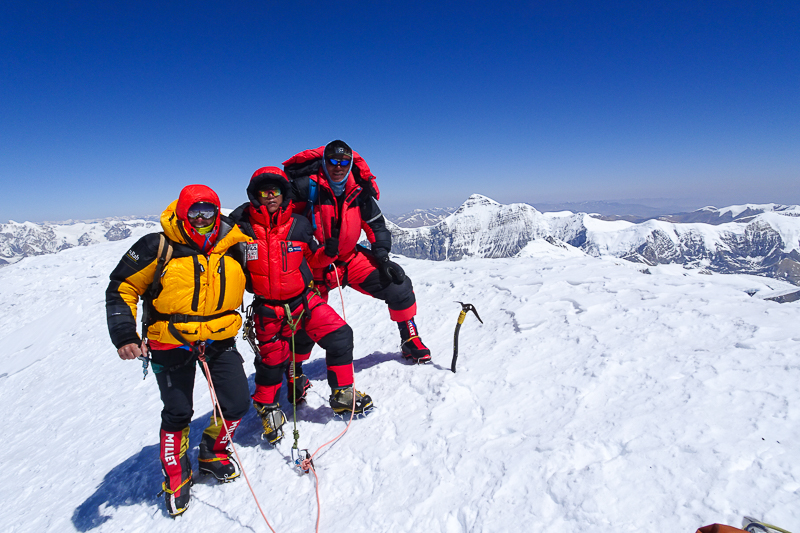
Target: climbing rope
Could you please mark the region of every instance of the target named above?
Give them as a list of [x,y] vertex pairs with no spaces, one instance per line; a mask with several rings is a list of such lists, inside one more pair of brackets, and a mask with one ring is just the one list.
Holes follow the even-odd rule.
[[[298,317],[294,321],[289,304],[284,304],[287,324],[291,331],[291,354],[292,352],[291,369],[292,381],[291,386],[294,387],[295,369],[296,358],[295,341],[296,333],[303,315],[305,312],[305,308],[302,309]],[[293,434],[294,442],[292,448],[292,458],[295,464],[299,464],[299,460],[300,452],[298,443],[299,439],[299,431],[297,428],[297,403],[296,392],[292,391],[291,395],[295,397],[292,403],[293,409]],[[297,458],[293,457],[296,449],[299,457]],[[286,384],[288,389],[289,383]]]
[[210,394],[213,404],[213,413],[216,426],[216,413],[219,412],[219,416],[225,429],[228,442],[230,443],[254,500],[261,515],[270,530],[274,533],[276,532],[269,522],[260,504],[244,467],[244,465],[232,440],[230,429],[222,413],[221,407],[219,404],[211,376],[205,356],[205,349],[206,343],[203,341],[198,344],[198,359],[202,364],[206,376]]
[[[304,450],[306,453],[306,457],[301,459],[300,455],[301,451],[298,444],[299,438],[299,431],[297,430],[296,403],[296,397],[293,406],[294,430],[293,428],[294,442],[292,449],[292,457],[296,465],[305,473],[312,472],[315,478],[315,488],[317,504],[317,517],[315,531],[318,533],[321,517],[321,505],[319,489],[319,478],[316,471],[313,460],[316,455],[325,447],[333,444],[341,438],[349,429],[355,414],[356,394],[355,384],[353,381],[353,400],[350,418],[344,430],[333,439],[323,444],[312,454],[308,455],[308,450]],[[304,311],[300,314],[296,320],[292,320],[289,308],[287,304],[285,307],[287,318],[287,322],[292,332],[291,338],[292,350],[292,370],[294,373],[295,363],[295,334]],[[344,320],[344,302],[340,283],[339,282],[338,270],[334,267],[342,305],[342,315]],[[297,459],[294,458],[295,450],[297,451]]]

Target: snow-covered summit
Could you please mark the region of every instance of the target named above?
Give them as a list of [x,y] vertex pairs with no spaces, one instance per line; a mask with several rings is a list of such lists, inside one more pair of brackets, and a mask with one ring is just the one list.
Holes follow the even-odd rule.
[[[383,303],[348,289],[343,294],[347,320],[354,330],[356,386],[371,395],[377,408],[368,417],[354,421],[346,436],[314,458],[321,498],[320,532],[546,532],[692,531],[714,522],[737,525],[746,513],[794,531],[800,522],[800,423],[798,303],[779,304],[763,299],[794,287],[782,281],[746,275],[710,276],[672,264],[646,268],[611,256],[593,257],[570,245],[535,238],[513,258],[432,261],[395,257],[413,280],[418,303],[417,325],[434,358],[431,365],[411,366],[401,360],[398,332]],[[139,361],[120,361],[108,337],[104,304],[108,275],[137,237],[34,257],[0,269],[0,401],[11,436],[5,441],[0,516],[4,530],[22,533],[138,531],[180,533],[203,531],[268,531],[242,477],[227,485],[196,475],[191,508],[177,521],[164,513],[158,453],[161,402],[153,375],[143,380]],[[291,462],[291,413],[286,439],[273,449],[260,438],[261,422],[251,409],[233,439],[263,509],[276,532],[314,531],[317,509],[315,477],[299,475]],[[330,413],[324,356],[317,348],[304,368],[312,383],[307,404],[298,411],[299,447],[314,451],[346,427]],[[212,414],[208,388],[198,372],[188,453],[196,472],[199,437]],[[454,301],[473,303],[485,324],[468,315],[459,335],[458,373],[450,372],[454,329],[461,306]],[[237,342],[253,388],[253,355],[244,341]],[[283,390],[279,399],[288,414],[291,408]]]

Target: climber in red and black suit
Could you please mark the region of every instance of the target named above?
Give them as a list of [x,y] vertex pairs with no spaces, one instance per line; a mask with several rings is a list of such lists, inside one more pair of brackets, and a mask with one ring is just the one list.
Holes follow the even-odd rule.
[[[377,202],[379,192],[374,176],[362,157],[341,140],[336,140],[323,147],[302,151],[283,163],[286,173],[291,179],[295,212],[307,216],[313,223],[315,237],[321,242],[332,236],[337,237],[339,242],[334,264],[314,271],[315,285],[327,300],[327,292],[338,286],[350,286],[362,293],[386,302],[391,319],[397,323],[401,337],[402,356],[416,363],[428,363],[431,359],[430,351],[420,339],[414,319],[416,312],[416,301],[411,280],[397,263],[390,260],[391,236]],[[296,359],[302,361],[309,357],[312,345],[306,338],[300,340]],[[370,250],[357,245],[363,228],[371,245]],[[297,368],[295,374],[303,372]]]

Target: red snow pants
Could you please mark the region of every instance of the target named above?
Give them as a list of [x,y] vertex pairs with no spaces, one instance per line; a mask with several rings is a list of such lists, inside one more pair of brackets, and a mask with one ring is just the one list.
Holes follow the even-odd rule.
[[352,385],[354,380],[353,371],[353,331],[336,312],[321,298],[315,293],[310,292],[288,304],[290,312],[288,318],[285,307],[256,302],[254,309],[256,334],[259,346],[260,357],[256,357],[255,362],[256,373],[255,378],[256,389],[252,399],[263,404],[275,403],[286,369],[291,362],[291,345],[293,332],[289,324],[289,319],[297,324],[296,337],[303,336],[312,340],[326,350],[327,379],[332,389]]

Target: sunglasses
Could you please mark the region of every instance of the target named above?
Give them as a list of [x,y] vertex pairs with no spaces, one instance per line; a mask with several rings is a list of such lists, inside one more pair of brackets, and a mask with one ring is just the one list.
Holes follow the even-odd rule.
[[217,213],[216,207],[211,204],[197,204],[190,207],[187,213],[187,218],[190,219],[211,219],[215,217]]
[[272,197],[276,197],[282,195],[280,187],[274,187],[269,189],[259,190],[257,193],[259,197],[265,198]]
[[334,159],[330,158],[326,161],[333,166],[339,166],[346,167],[350,165],[351,161],[351,160]]

